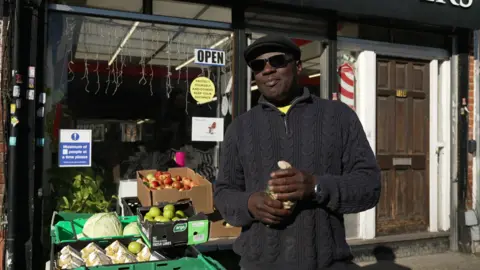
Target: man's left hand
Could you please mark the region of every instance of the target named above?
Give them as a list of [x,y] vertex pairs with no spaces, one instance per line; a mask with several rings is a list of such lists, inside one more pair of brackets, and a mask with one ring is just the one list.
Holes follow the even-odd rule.
[[294,168],[290,168],[292,169],[280,170],[271,173],[272,178],[269,182],[269,186],[270,190],[276,194],[278,200],[283,201],[294,201],[305,200],[310,199],[314,197],[315,189],[315,178],[311,175],[307,173],[301,171]]

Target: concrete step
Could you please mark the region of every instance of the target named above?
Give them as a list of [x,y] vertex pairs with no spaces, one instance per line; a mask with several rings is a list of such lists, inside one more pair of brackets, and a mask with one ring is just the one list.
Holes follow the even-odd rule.
[[444,253],[420,256],[414,256],[402,258],[392,261],[366,262],[358,262],[359,270],[426,270],[451,270],[455,269],[468,270],[476,270],[480,269],[480,257],[473,255],[448,252]]
[[387,236],[378,237],[371,240],[352,240],[348,241],[351,247],[352,252],[355,258],[355,262],[374,262],[377,260],[376,256],[382,256],[386,258],[402,258],[406,257],[427,255],[449,252],[449,233],[442,232],[438,233],[427,233],[418,233]]

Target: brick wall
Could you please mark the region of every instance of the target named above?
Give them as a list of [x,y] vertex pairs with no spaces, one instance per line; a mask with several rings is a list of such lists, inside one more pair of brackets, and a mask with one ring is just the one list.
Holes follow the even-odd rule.
[[[468,133],[468,139],[474,139],[474,101],[475,103],[474,96],[474,57],[470,55],[469,60],[469,81],[468,104],[468,109],[471,113],[469,114],[468,125],[469,130]],[[472,205],[473,203],[472,199],[473,177],[473,155],[469,153],[468,158],[468,167],[467,182],[468,186],[467,199],[466,204],[467,202],[467,209],[472,209]]]
[[[475,139],[475,131],[474,127],[475,119],[474,120],[475,113],[474,109],[475,99],[474,97],[475,93],[474,84],[475,64],[474,57],[474,53],[473,34],[471,37],[469,63],[469,80],[468,103],[468,110],[470,111],[468,121],[468,139]],[[466,205],[467,209],[472,209],[473,205],[473,180],[474,182],[473,175],[473,155],[468,153],[468,161],[467,184],[467,198]]]

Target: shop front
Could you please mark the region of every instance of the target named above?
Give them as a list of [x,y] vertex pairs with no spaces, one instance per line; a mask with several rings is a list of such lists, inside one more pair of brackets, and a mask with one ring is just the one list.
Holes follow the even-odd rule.
[[[248,1],[241,5],[227,5],[218,1],[106,1],[72,1],[46,4],[46,41],[39,37],[39,43],[45,44],[44,70],[37,73],[35,102],[42,104],[44,113],[37,116],[44,125],[36,136],[42,153],[36,160],[43,172],[36,174],[43,184],[42,192],[44,224],[49,224],[52,211],[97,212],[124,209],[125,205],[117,205],[115,197],[126,198],[138,197],[144,186],[138,184],[138,171],[150,170],[165,171],[173,167],[188,167],[205,180],[214,184],[218,167],[219,151],[225,130],[234,118],[256,105],[259,94],[251,73],[243,59],[243,48],[263,35],[277,33],[289,36],[302,50],[303,73],[299,82],[316,95],[348,104],[359,116],[382,171],[382,193],[380,202],[374,209],[344,217],[347,236],[353,245],[397,235],[409,235],[410,239],[438,236],[457,242],[457,228],[452,228],[451,216],[465,203],[466,177],[466,151],[467,117],[463,110],[468,94],[468,56],[472,30],[480,27],[480,6],[471,0],[447,1],[421,0],[397,1],[304,1]],[[205,250],[228,248],[238,231],[225,230],[217,234]],[[73,183],[78,175],[101,186],[102,192],[95,193]],[[81,151],[71,151],[70,146],[83,142]],[[77,196],[87,192],[89,200],[78,200]],[[450,179],[459,179],[453,187]],[[213,201],[207,197],[196,200]]]

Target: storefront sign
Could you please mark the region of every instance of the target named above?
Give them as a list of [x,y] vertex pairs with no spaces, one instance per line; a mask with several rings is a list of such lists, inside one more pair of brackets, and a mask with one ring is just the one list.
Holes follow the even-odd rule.
[[469,8],[472,6],[473,2],[473,0],[424,0],[425,1],[437,3],[442,4],[447,4],[448,1],[454,6],[458,6],[464,8]]
[[326,10],[335,11],[341,13],[363,17],[365,19],[372,17],[389,19],[395,19],[424,24],[449,27],[457,27],[475,30],[480,28],[480,5],[478,1],[470,0],[371,0],[344,0],[340,1],[336,0],[321,0],[288,1],[288,5],[285,0],[266,0],[261,2],[270,9],[274,7],[275,4],[291,6],[292,11],[296,8],[309,9]]
[[84,130],[64,129],[60,129],[59,152],[59,167],[91,167],[92,134],[92,130]]
[[209,78],[205,77],[199,77],[195,79],[191,82],[190,89],[190,93],[193,98],[199,103],[205,103],[211,101],[215,94],[215,86],[214,84]]
[[224,138],[224,119],[222,118],[197,117],[192,117],[192,133],[191,135],[192,141],[216,142],[221,142]]
[[226,64],[225,51],[216,50],[210,49],[195,49],[195,64],[206,65],[219,66],[223,66]]

